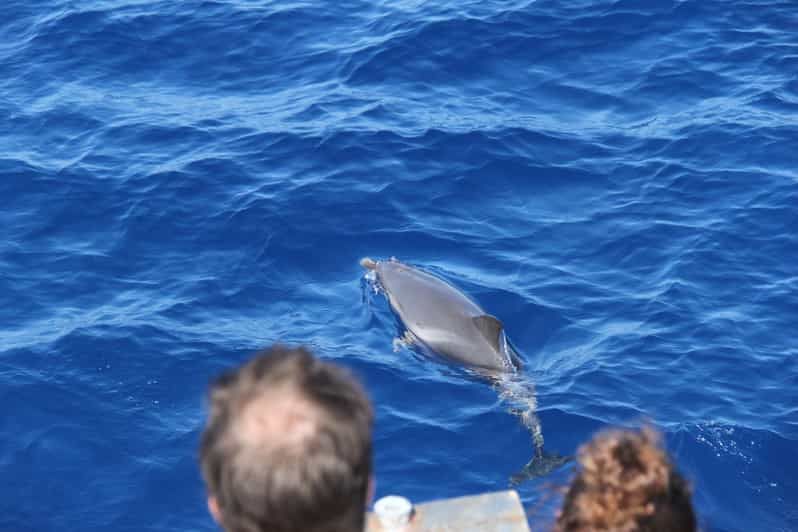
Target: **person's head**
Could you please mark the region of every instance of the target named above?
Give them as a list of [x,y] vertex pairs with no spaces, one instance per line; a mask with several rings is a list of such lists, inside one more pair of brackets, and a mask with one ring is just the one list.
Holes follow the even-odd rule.
[[626,431],[616,430],[602,433],[580,448],[578,455],[578,471],[566,494],[562,511],[557,519],[556,532],[610,531],[617,532],[695,532],[696,520],[691,501],[691,493],[687,482],[677,471],[661,447],[659,436],[653,429],[645,428],[639,431]]
[[349,532],[362,530],[371,474],[371,447],[372,409],[364,391],[348,373],[332,364],[323,362],[304,349],[275,346],[257,355],[242,367],[221,376],[211,387],[209,420],[202,436],[200,455],[202,472],[207,486],[209,510],[227,532]]

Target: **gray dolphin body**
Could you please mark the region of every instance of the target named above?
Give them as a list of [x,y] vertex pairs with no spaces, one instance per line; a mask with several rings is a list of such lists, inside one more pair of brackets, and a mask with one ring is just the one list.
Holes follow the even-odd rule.
[[514,405],[511,412],[518,416],[531,433],[534,447],[534,456],[524,468],[509,479],[512,485],[549,473],[572,458],[543,452],[544,443],[539,419],[536,414],[537,406],[533,383],[520,376],[521,361],[507,341],[501,321],[488,314],[464,294],[443,280],[397,260],[375,261],[365,257],[360,265],[375,272],[377,280],[385,293],[392,308],[408,330],[412,341],[423,344],[436,353],[472,368],[482,375],[490,378],[502,397]]
[[395,260],[376,262],[370,259],[364,259],[360,262],[364,267],[374,270],[392,308],[405,325],[415,341],[422,343],[433,351],[456,362],[493,373],[516,372],[520,367],[520,360],[507,342],[501,322],[487,313],[465,295],[441,279]]

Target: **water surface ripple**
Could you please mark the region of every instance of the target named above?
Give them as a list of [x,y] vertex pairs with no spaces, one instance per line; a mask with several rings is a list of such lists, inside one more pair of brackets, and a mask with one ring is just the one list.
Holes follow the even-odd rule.
[[[357,260],[362,256],[397,257],[446,277],[503,320],[534,384],[547,449],[569,455],[598,428],[650,419],[665,431],[668,446],[692,483],[703,530],[798,530],[798,348],[793,337],[798,323],[798,77],[798,12],[792,2],[689,0],[655,2],[609,1],[322,2],[306,1],[11,0],[0,6],[0,271],[0,473],[0,530],[215,530],[206,513],[195,453],[204,415],[203,393],[210,378],[272,341],[308,343],[318,354],[351,367],[364,381],[377,406],[376,446],[377,496],[398,491],[416,501],[501,489],[532,454],[530,436],[489,386],[454,367],[391,346],[397,327],[383,299],[372,297]],[[568,482],[571,467],[519,487],[535,529],[546,529],[557,504],[556,486]]]

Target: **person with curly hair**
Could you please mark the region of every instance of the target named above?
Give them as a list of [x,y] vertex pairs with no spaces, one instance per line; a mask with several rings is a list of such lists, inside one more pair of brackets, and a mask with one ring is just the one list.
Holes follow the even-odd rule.
[[662,448],[660,435],[649,427],[638,431],[614,430],[601,433],[579,449],[578,456],[578,471],[566,494],[562,510],[558,516],[555,528],[556,532],[585,532],[590,531],[623,532],[694,532],[697,527],[688,484],[675,467]]

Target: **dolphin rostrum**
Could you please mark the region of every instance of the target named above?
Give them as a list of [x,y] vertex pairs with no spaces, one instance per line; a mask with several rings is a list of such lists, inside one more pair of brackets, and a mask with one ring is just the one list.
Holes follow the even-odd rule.
[[517,405],[510,411],[519,416],[532,435],[536,454],[523,471],[513,476],[511,482],[515,484],[529,478],[543,475],[570,459],[543,453],[543,438],[536,412],[537,406],[533,384],[518,377],[521,366],[520,359],[507,340],[502,323],[496,318],[488,314],[478,305],[464,294],[444,280],[394,259],[380,261],[364,258],[360,262],[363,267],[375,273],[377,284],[385,294],[391,307],[407,329],[404,339],[407,343],[421,344],[444,357],[469,367],[494,382],[502,397]]

